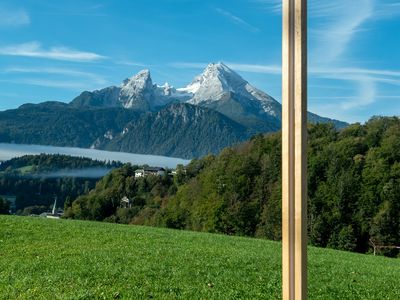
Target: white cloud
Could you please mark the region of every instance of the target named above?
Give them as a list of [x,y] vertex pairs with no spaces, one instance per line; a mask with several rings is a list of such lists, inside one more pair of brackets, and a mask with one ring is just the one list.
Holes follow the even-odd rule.
[[25,79],[21,81],[22,83],[30,85],[34,85],[47,87],[60,88],[76,90],[78,89],[81,90],[86,89],[88,85],[83,83],[80,81],[74,81],[54,80],[38,79],[34,78],[36,79]]
[[[247,64],[231,62],[223,62],[228,66],[234,70],[239,71],[251,73],[270,74],[281,75],[281,66],[275,65],[269,65],[251,64]],[[168,66],[181,69],[204,69],[209,63],[189,62],[175,62],[168,64]]]
[[62,68],[46,67],[37,67],[33,68],[19,67],[9,67],[4,70],[5,73],[39,74],[52,74],[68,76],[77,77],[84,79],[96,84],[103,85],[109,83],[105,79],[97,74],[78,70]]
[[21,9],[13,9],[15,10],[10,9],[0,6],[0,27],[17,27],[27,25],[29,25],[31,21],[29,15],[25,10]]
[[71,81],[59,80],[45,79],[29,78],[26,78],[17,80],[9,79],[0,79],[0,82],[4,82],[17,84],[21,84],[46,87],[54,88],[58,88],[74,90],[83,90],[88,88],[88,84],[86,84],[81,81]]
[[374,18],[380,19],[381,18],[391,18],[396,17],[400,15],[400,2],[398,1],[393,1],[395,2],[391,2],[387,3],[387,2],[379,4],[374,12]]
[[353,99],[349,101],[345,101],[340,104],[340,108],[344,110],[348,110],[361,107],[362,106],[366,106],[374,102],[375,101],[376,93],[376,84],[374,81],[367,77],[364,78],[357,81],[360,86],[359,89],[360,93]]
[[16,98],[20,96],[16,93],[2,92],[0,92],[0,96],[2,96],[10,98]]
[[150,66],[139,62],[130,61],[126,60],[121,60],[123,61],[116,61],[115,63],[119,65],[129,66],[142,67],[146,67]]
[[[314,19],[311,21],[313,25],[310,31],[310,43],[314,46],[310,52],[311,57],[310,61],[314,64],[335,62],[347,49],[355,34],[361,29],[361,25],[373,15],[374,3],[372,0],[361,0],[357,1],[337,0],[328,5],[319,4],[315,3],[314,15],[310,14]],[[311,2],[311,5],[315,2]]]
[[215,8],[215,11],[223,16],[227,18],[232,22],[242,27],[251,32],[255,33],[260,31],[260,29],[250,24],[241,18],[237,16],[226,10],[219,8]]
[[[358,109],[372,104],[378,97],[380,84],[400,85],[400,71],[388,70],[378,70],[362,68],[355,68],[348,65],[343,68],[343,61],[352,61],[347,55],[354,44],[354,38],[360,33],[366,33],[365,25],[369,21],[400,16],[400,1],[394,1],[360,0],[356,1],[340,0],[332,1],[309,0],[308,5],[310,49],[309,51],[309,61],[310,65],[309,72],[311,78],[322,78],[349,82],[355,95],[345,98],[332,98],[340,102],[333,104],[316,104],[320,108],[319,112],[329,112],[336,111],[336,113],[350,112],[354,113]],[[263,4],[268,11],[277,14],[282,14],[281,0],[254,0]],[[338,85],[333,83],[333,87]]]
[[[392,82],[390,78],[395,77],[400,77],[400,70],[383,70],[377,69],[355,68],[345,68],[332,66],[324,66],[322,67],[311,67],[307,70],[309,74],[326,78],[338,79],[342,78],[345,80],[358,80],[361,78],[366,78],[366,75],[376,75],[381,77],[369,77],[370,79],[385,81],[389,83]],[[223,62],[229,67],[237,71],[262,74],[266,74],[281,75],[281,65],[248,64],[232,62]],[[191,62],[175,62],[167,65],[171,67],[185,69],[204,69],[209,63]],[[394,78],[394,82],[398,82]]]
[[350,68],[330,67],[324,68],[312,67],[310,70],[311,73],[316,74],[327,74],[325,73],[334,74],[352,74],[373,75],[379,75],[393,77],[400,77],[400,71],[386,70],[367,69],[363,68]]
[[[26,67],[12,66],[4,69],[0,71],[0,74],[5,74],[8,76],[4,79],[0,79],[0,82],[7,82],[17,84],[40,86],[52,88],[58,88],[77,91],[86,90],[92,90],[103,87],[109,84],[107,80],[98,74],[67,68],[43,67]],[[32,77],[26,77],[26,75],[32,75]],[[15,74],[11,78],[10,74]],[[18,77],[14,76],[18,74]]]
[[175,62],[174,63],[170,63],[167,65],[174,68],[183,69],[203,69],[209,64],[207,63],[189,62]]
[[15,56],[19,56],[41,58],[56,60],[71,61],[84,62],[88,62],[101,60],[107,57],[94,53],[90,52],[85,52],[72,49],[65,47],[54,47],[47,49],[42,48],[41,44],[35,41],[27,43],[12,45],[0,47],[0,55]]
[[[323,99],[338,100],[333,107],[332,104],[322,104],[314,106],[323,114],[338,118],[337,116],[332,115],[332,111],[336,112],[341,111],[347,111],[372,104],[375,100],[381,97],[377,95],[378,91],[377,83],[391,84],[389,85],[400,86],[400,70],[388,70],[357,68],[345,68],[327,65],[320,67],[310,67],[308,71],[309,75],[315,78],[330,79],[337,81],[345,81],[353,84],[355,88],[346,88],[350,93],[353,89],[358,93],[350,96],[335,96],[331,97],[321,96],[323,97],[313,96],[312,99],[322,100]],[[262,74],[281,75],[281,66],[276,65],[247,64],[231,62],[225,62],[229,67],[236,71]],[[204,69],[208,63],[188,62],[175,62],[168,65],[176,68],[199,69]],[[336,85],[326,86],[332,89],[345,89]],[[392,97],[397,99],[397,95]]]
[[280,75],[282,71],[281,66],[275,65],[260,65],[235,63],[231,62],[227,62],[226,64],[233,69],[237,71],[247,72],[252,73],[271,74]]
[[282,11],[282,1],[280,0],[252,0],[256,3],[260,3],[262,6],[262,8],[269,12],[271,12],[275,14],[280,14]]

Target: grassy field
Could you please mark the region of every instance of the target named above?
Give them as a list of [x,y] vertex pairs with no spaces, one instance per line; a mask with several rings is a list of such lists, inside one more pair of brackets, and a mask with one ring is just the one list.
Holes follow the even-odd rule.
[[[8,216],[0,216],[0,299],[214,299],[280,299],[281,273],[280,243],[263,240],[164,229],[101,223]],[[400,299],[400,260],[309,247],[309,299]]]

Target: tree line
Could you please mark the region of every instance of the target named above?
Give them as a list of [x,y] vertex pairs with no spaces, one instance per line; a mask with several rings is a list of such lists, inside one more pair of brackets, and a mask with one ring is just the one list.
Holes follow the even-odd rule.
[[[80,157],[74,157],[56,154],[56,155],[41,154],[39,155],[27,155],[2,162],[0,165],[0,195],[16,196],[15,204],[16,208],[15,213],[23,215],[38,214],[48,211],[54,202],[54,198],[57,197],[57,205],[62,208],[65,201],[70,202],[79,196],[87,193],[96,186],[95,185],[99,178],[93,178],[81,176],[59,176],[57,172],[69,170],[79,170],[103,168],[109,170],[122,166],[122,163],[113,161],[106,162]],[[0,201],[0,213],[8,213],[10,209],[10,204],[4,199]]]
[[[217,156],[211,155],[192,161],[187,167],[179,166],[176,176],[150,176],[143,178],[134,178],[135,166],[126,165],[104,177],[88,194],[79,197],[67,207],[66,217],[72,218],[156,226],[266,238],[274,240],[281,240],[281,140],[280,133],[254,136],[250,141],[231,148],[226,148]],[[311,245],[365,253],[371,251],[371,241],[377,245],[400,245],[400,120],[396,117],[374,117],[365,124],[353,124],[339,131],[329,124],[310,125],[308,129],[308,237]],[[122,208],[119,201],[125,196],[132,200],[132,208]],[[393,248],[380,251],[385,255],[398,256],[398,250]]]

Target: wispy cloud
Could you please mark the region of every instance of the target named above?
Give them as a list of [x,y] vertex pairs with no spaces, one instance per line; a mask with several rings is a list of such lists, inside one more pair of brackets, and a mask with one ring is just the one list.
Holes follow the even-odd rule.
[[[309,0],[308,3],[309,28],[311,49],[309,50],[311,58],[310,61],[315,64],[335,62],[346,50],[356,33],[364,30],[361,26],[369,19],[377,16],[377,9],[376,0],[360,0],[356,1],[340,0],[332,1]],[[254,0],[260,3],[268,10],[273,13],[278,14],[282,13],[282,0]],[[388,11],[387,7],[379,6],[381,10]]]
[[16,93],[2,92],[0,92],[0,96],[2,96],[10,98],[16,98],[20,96]]
[[91,62],[101,60],[107,57],[91,52],[87,52],[75,50],[67,47],[52,47],[48,49],[44,49],[39,42],[34,41],[34,42],[25,43],[21,44],[11,45],[0,47],[0,55],[15,56],[19,56],[41,58],[56,60],[70,61],[85,62]]
[[[336,111],[339,109],[345,111],[369,105],[379,98],[378,94],[378,83],[396,86],[400,86],[400,70],[390,70],[343,67],[339,67],[327,65],[319,67],[309,67],[309,75],[315,78],[328,79],[338,81],[343,81],[352,83],[354,87],[344,89],[349,91],[355,90],[357,94],[349,96],[331,97],[329,99],[334,100],[338,100],[335,104]],[[236,71],[261,74],[267,74],[281,76],[281,66],[276,65],[247,64],[231,62],[224,62],[231,68]],[[171,67],[185,69],[204,69],[208,63],[190,62],[176,62],[168,64]],[[336,85],[324,87],[326,88],[343,90],[344,88]],[[325,96],[319,97],[314,95],[311,99],[328,99]]]
[[375,69],[357,68],[353,68],[331,67],[310,67],[310,72],[314,74],[328,74],[326,73],[333,74],[351,74],[372,75],[378,75],[387,76],[400,77],[400,71],[394,70],[383,70]]
[[226,64],[233,69],[239,71],[253,73],[270,74],[274,74],[276,75],[281,74],[281,66],[277,65],[261,65],[243,64],[239,63],[227,62]]
[[[346,80],[350,79],[353,80],[358,80],[362,77],[365,78],[369,75],[375,75],[379,77],[369,77],[376,80],[382,79],[382,80],[386,79],[389,84],[392,77],[398,77],[400,80],[400,70],[384,70],[378,69],[356,68],[348,68],[331,66],[313,67],[311,66],[308,71],[310,75],[325,77],[323,78],[330,77],[336,79],[342,78]],[[251,73],[266,74],[281,75],[282,70],[280,65],[249,64],[238,63],[234,62],[223,62],[234,70]],[[194,62],[175,62],[173,63],[169,63],[168,66],[183,69],[204,69],[208,63]]]
[[126,60],[122,60],[120,61],[116,61],[115,63],[119,65],[129,66],[140,67],[148,67],[150,66],[143,63],[131,61]]
[[397,1],[392,1],[388,3],[387,2],[383,2],[378,5],[374,12],[374,18],[380,19],[381,18],[391,18],[396,17],[400,15],[400,2],[396,0]]
[[361,27],[373,14],[374,4],[374,0],[362,0],[350,2],[346,0],[339,0],[325,5],[312,1],[310,5],[315,4],[314,15],[310,14],[314,18],[311,21],[312,27],[310,31],[310,39],[313,46],[311,53],[311,58],[314,63],[331,63],[337,60],[345,52],[356,33],[363,29]]
[[232,23],[236,24],[249,31],[255,33],[260,31],[260,29],[250,24],[241,18],[226,10],[221,8],[214,8],[216,12],[230,20]]
[[51,88],[57,88],[76,91],[97,89],[108,85],[109,81],[99,74],[68,68],[46,67],[30,67],[12,66],[0,70],[0,74],[8,76],[0,80],[0,82],[5,82],[17,84],[48,87]]
[[79,70],[63,68],[45,67],[25,68],[27,67],[9,67],[3,70],[6,73],[10,73],[33,74],[53,74],[67,76],[78,77],[99,85],[104,85],[108,83],[103,77],[98,75],[94,73],[81,71]]
[[[369,21],[400,16],[400,2],[393,0],[380,1],[376,0],[362,0],[354,1],[342,0],[330,1],[308,0],[310,46],[309,57],[310,66],[309,71],[311,78],[320,78],[345,81],[351,85],[356,93],[348,98],[335,98],[340,102],[335,104],[335,110],[348,111],[372,104],[378,97],[380,84],[399,85],[400,72],[391,70],[378,70],[363,68],[354,68],[348,65],[343,67],[343,61],[348,62],[352,60],[349,54],[354,44],[354,38],[361,34],[366,34],[371,31],[371,27],[365,28]],[[263,5],[270,13],[282,14],[281,0],[253,0]],[[322,104],[331,109],[330,104]]]
[[[236,71],[248,72],[249,73],[270,74],[281,75],[281,66],[277,65],[264,65],[250,64],[246,64],[231,62],[223,62],[228,66]],[[209,63],[189,62],[174,62],[167,65],[174,68],[183,69],[204,69]]]
[[374,102],[375,100],[376,94],[377,92],[376,85],[375,81],[369,78],[370,77],[366,77],[359,80],[358,79],[359,88],[359,92],[358,96],[351,100],[347,100],[341,103],[340,104],[340,108],[344,110],[348,110],[362,106],[366,106]]
[[191,62],[172,62],[174,63],[170,63],[167,65],[174,68],[183,69],[202,69],[206,67],[207,65],[207,63]]
[[48,1],[42,4],[45,9],[39,12],[35,13],[41,15],[64,16],[90,17],[106,17],[109,15],[105,11],[106,5],[101,3],[97,4],[89,5],[85,5],[83,2],[82,5],[76,6],[61,6],[55,1]]
[[[309,99],[328,100],[334,100],[353,99],[359,96],[357,95],[353,95],[355,96],[315,96],[309,97]],[[383,95],[379,94],[375,96],[375,98],[384,99],[400,99],[400,94],[398,95]]]
[[258,3],[262,5],[261,7],[266,11],[271,12],[275,14],[280,14],[282,11],[282,1],[280,0],[253,0],[253,2]]
[[23,9],[11,9],[1,6],[0,7],[0,27],[17,27],[27,25],[29,25],[31,21],[30,18],[29,14]]
[[4,82],[8,83],[30,85],[35,86],[39,86],[51,88],[59,88],[63,89],[80,91],[81,90],[87,90],[89,86],[88,84],[77,80],[73,81],[57,80],[50,79],[28,78],[23,78],[21,79],[0,79],[0,82]]

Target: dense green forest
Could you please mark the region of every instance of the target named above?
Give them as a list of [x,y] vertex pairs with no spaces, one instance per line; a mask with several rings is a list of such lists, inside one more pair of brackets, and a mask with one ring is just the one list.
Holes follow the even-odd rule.
[[[17,109],[0,112],[0,143],[30,144],[89,148],[93,146],[97,149],[145,154],[162,155],[189,159],[211,153],[217,153],[223,148],[248,139],[255,130],[250,130],[220,113],[207,108],[199,107],[184,103],[178,104],[172,104],[156,112],[143,113],[134,110],[115,107],[99,108],[77,107],[58,102],[46,102],[38,104],[26,104]],[[273,131],[279,128],[273,126]]]
[[138,118],[140,114],[134,111],[120,108],[94,109],[79,109],[71,107],[64,103],[58,102],[45,102],[38,104],[25,104],[17,109],[8,110],[0,112],[0,142],[5,143],[30,144],[90,148],[96,140],[103,136],[107,132],[121,132],[126,124]]
[[[114,168],[119,167],[123,164],[114,161],[106,162],[83,157],[75,157],[66,155],[54,154],[51,155],[47,154],[42,154],[38,155],[26,155],[5,161],[0,164],[0,175],[11,175],[11,173],[21,176],[24,173],[39,173],[50,172],[68,169],[79,170],[77,169],[96,168]],[[32,167],[28,169],[22,169],[25,167]]]
[[[265,136],[257,135],[248,142],[233,148],[226,148],[217,156],[208,156],[191,162],[186,168],[180,167],[174,178],[167,176],[161,177],[151,176],[135,179],[133,166],[126,165],[104,177],[91,192],[75,200],[67,210],[66,216],[72,218],[161,226],[183,229],[260,237],[276,240],[281,239],[281,144],[280,133]],[[355,124],[339,131],[329,124],[309,125],[308,163],[308,223],[309,243],[313,245],[360,252],[364,253],[370,251],[370,240],[379,245],[400,245],[400,122],[399,118],[374,117],[364,125]],[[125,195],[132,200],[132,208],[121,208],[120,201]],[[394,256],[399,252],[395,249],[381,249],[384,254]]]
[[[5,195],[15,197],[15,205],[16,213],[25,215],[34,214],[39,214],[49,210],[49,206],[53,204],[56,196],[58,205],[61,209],[66,201],[70,201],[94,188],[97,181],[112,169],[123,166],[118,162],[103,162],[81,157],[74,157],[63,155],[52,155],[43,154],[39,155],[28,155],[5,161],[0,164],[0,195]],[[4,213],[10,210],[4,199],[0,204],[0,213]]]

